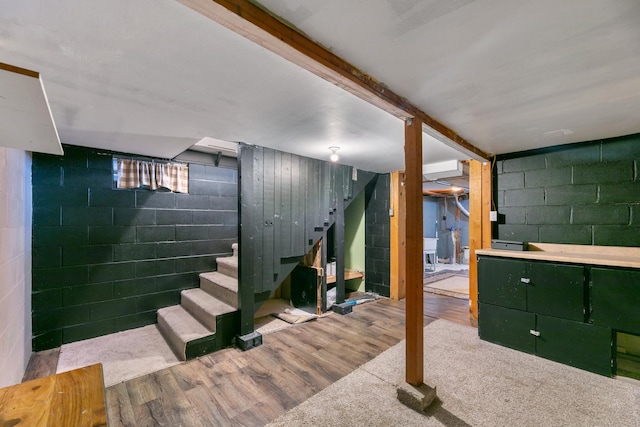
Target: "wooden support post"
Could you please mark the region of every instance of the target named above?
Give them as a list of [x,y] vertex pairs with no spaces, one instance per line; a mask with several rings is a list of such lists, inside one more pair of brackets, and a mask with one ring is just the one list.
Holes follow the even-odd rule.
[[327,275],[326,271],[327,261],[327,231],[325,227],[324,229],[321,241],[321,266],[323,269],[324,273],[322,277],[320,297],[321,305],[321,309],[319,314],[327,312]]
[[414,386],[422,385],[424,376],[423,367],[424,354],[423,337],[423,232],[422,171],[422,124],[420,120],[415,119],[405,121],[405,181],[406,213],[405,244],[406,256],[405,274],[406,280],[406,382]]
[[397,301],[406,297],[405,255],[406,211],[406,206],[404,180],[404,172],[392,172],[390,180],[390,203],[392,214],[390,218],[390,298]]
[[469,237],[470,246],[469,261],[469,277],[470,321],[472,325],[477,326],[478,312],[477,263],[475,253],[477,249],[488,248],[491,246],[491,224],[490,220],[491,200],[491,168],[489,162],[482,163],[471,159],[469,172],[470,214]]
[[334,231],[334,238],[336,262],[336,304],[344,303],[345,299],[345,280],[344,276],[345,264],[345,252],[344,248],[345,234],[345,196],[344,185],[345,175],[342,173],[338,173],[337,176],[341,176],[340,181],[336,183],[336,199],[336,210],[334,214],[335,218]]

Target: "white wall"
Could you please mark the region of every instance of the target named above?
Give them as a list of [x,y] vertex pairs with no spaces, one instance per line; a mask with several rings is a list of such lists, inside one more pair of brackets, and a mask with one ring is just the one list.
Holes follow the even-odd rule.
[[28,152],[0,147],[0,387],[16,384],[21,382],[31,354],[31,232],[32,203],[31,196],[31,156]]

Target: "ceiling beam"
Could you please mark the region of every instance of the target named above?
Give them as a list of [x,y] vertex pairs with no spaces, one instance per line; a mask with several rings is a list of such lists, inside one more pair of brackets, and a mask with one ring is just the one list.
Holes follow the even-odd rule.
[[443,136],[464,151],[486,160],[490,159],[491,155],[474,146],[450,128],[427,114],[391,90],[371,76],[365,73],[319,44],[266,10],[248,0],[177,0],[181,3],[221,25],[247,38],[278,55],[393,115],[401,119],[418,118],[427,126]]

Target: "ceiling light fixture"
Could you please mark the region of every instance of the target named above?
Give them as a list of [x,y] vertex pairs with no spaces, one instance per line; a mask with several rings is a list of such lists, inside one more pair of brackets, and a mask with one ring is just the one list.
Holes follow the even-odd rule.
[[339,159],[337,152],[340,148],[341,147],[333,146],[328,148],[330,149],[332,153],[330,156],[330,160],[333,162],[337,162]]

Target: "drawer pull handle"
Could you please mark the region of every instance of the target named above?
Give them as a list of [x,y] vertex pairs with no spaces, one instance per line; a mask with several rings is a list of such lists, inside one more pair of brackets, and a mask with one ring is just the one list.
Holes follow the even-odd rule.
[[540,332],[535,330],[529,330],[530,334],[535,336],[538,337],[540,336]]
[[531,282],[531,279],[529,278],[522,278],[519,280],[523,283],[528,284]]

